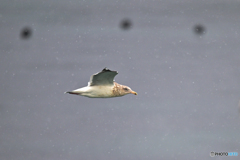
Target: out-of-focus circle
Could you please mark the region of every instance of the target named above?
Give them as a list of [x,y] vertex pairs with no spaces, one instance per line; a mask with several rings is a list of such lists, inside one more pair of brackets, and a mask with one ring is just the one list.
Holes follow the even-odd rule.
[[195,25],[193,29],[195,34],[200,35],[205,34],[206,33],[206,29],[203,25],[199,24]]
[[124,19],[120,22],[120,28],[124,30],[128,30],[128,29],[132,28],[132,23],[130,19],[126,18]]
[[21,39],[29,39],[32,35],[32,29],[29,27],[25,27],[21,30],[20,35]]

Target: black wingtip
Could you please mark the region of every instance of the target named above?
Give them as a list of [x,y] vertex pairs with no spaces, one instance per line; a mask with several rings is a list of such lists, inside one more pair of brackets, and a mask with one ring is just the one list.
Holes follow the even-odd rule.
[[114,72],[119,73],[117,71],[113,71],[109,69],[106,67],[101,71],[104,72]]
[[102,70],[103,72],[110,71],[112,71],[106,68],[108,67],[106,67]]

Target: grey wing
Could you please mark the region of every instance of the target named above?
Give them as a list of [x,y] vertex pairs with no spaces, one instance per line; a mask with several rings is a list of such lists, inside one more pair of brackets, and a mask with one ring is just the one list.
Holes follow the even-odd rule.
[[105,67],[102,71],[91,76],[90,79],[89,86],[104,85],[113,85],[114,79],[114,77],[118,74],[117,71],[112,71],[106,68]]

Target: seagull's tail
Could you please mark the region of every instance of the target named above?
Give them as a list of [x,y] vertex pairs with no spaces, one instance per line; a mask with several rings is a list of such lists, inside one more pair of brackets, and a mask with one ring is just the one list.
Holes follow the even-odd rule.
[[68,92],[64,92],[64,94],[68,93],[69,94],[73,94],[78,95],[80,94],[73,91],[66,91]]

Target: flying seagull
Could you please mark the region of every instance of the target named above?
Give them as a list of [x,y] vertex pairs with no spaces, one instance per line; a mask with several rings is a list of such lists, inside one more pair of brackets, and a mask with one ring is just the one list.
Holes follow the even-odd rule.
[[65,92],[66,93],[77,95],[84,96],[91,98],[105,98],[118,97],[123,96],[127,94],[132,94],[137,95],[137,93],[135,91],[131,90],[131,88],[127,86],[119,84],[114,81],[114,77],[119,73],[116,71],[112,71],[106,68],[105,68],[100,72],[95,74],[90,77],[90,82],[88,82],[88,86],[71,91]]

